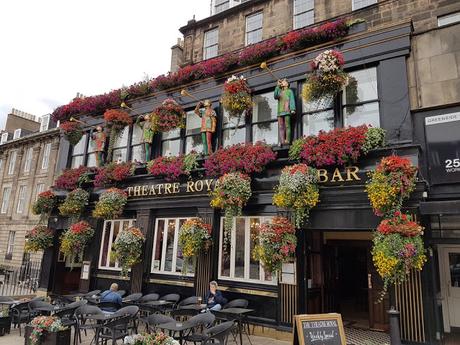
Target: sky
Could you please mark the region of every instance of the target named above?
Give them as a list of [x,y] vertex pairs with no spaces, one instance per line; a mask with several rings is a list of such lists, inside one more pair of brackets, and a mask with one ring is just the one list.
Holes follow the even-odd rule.
[[197,20],[208,17],[210,9],[210,0],[170,0],[166,1],[152,0],[81,0],[77,1],[55,0],[1,0],[0,8],[0,129],[4,128],[6,116],[10,110],[14,108],[39,116],[52,112],[58,106],[70,102],[79,92],[86,96],[103,93],[144,79],[146,75],[153,77],[169,71],[171,54],[170,49],[182,34],[177,30],[195,15]]

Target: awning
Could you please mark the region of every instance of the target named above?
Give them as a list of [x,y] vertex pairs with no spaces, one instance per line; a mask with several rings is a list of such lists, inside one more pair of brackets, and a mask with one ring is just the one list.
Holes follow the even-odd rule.
[[450,214],[460,214],[460,200],[451,200],[447,201],[428,201],[420,203],[420,213],[426,215]]

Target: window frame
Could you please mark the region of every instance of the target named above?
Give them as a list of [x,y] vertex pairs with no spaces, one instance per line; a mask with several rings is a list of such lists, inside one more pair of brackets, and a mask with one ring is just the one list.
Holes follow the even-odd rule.
[[0,141],[0,145],[6,143],[8,140],[9,133],[7,132],[5,132],[1,134]]
[[[213,15],[216,14],[220,13],[230,8],[231,7],[230,0],[224,0],[220,3],[218,4],[216,3],[220,0],[214,0],[213,7],[214,5],[213,11]],[[223,9],[218,11],[217,9],[223,7],[224,7]],[[226,3],[229,6],[225,7]]]
[[165,157],[170,156],[172,157],[177,155],[169,155],[163,154],[163,146],[164,142],[177,141],[179,142],[179,150],[178,155],[182,154],[186,139],[185,138],[185,132],[181,128],[177,129],[178,132],[178,136],[170,137],[169,137],[165,139],[163,137],[163,132],[160,136],[160,156],[164,156]]
[[17,155],[17,150],[12,150],[10,154],[8,166],[8,170],[7,174],[9,175],[13,175],[14,174],[14,170],[16,165]]
[[437,17],[437,26],[439,27],[443,27],[455,24],[460,22],[460,11],[455,11],[457,12],[452,12],[447,14],[441,15]]
[[46,114],[48,115],[43,115],[40,119],[40,127],[39,131],[41,132],[46,131],[49,129],[50,115],[51,114]]
[[[269,286],[277,286],[278,284],[277,276],[274,273],[271,281],[265,280],[261,280],[260,277],[265,277],[265,271],[261,262],[259,262],[259,280],[247,278],[248,274],[250,274],[250,262],[251,258],[250,245],[250,218],[258,218],[261,224],[273,218],[273,216],[264,216],[254,215],[252,216],[247,216],[233,217],[233,222],[230,249],[230,269],[229,276],[222,276],[222,272],[223,244],[224,222],[224,217],[220,218],[219,238],[218,272],[218,278],[220,281],[237,282],[259,284]],[[236,235],[235,237],[236,229],[236,219],[245,219],[245,256],[244,273],[245,277],[243,278],[234,277],[235,273],[235,257]]]
[[43,192],[45,188],[45,183],[41,182],[40,182],[36,184],[35,193],[35,201],[39,200],[38,199],[39,194]]
[[[205,60],[213,58],[219,55],[219,27],[215,27],[204,32],[203,39],[203,60]],[[215,43],[210,45],[206,45],[207,39],[207,35],[214,31],[218,31],[217,32],[216,36],[217,38]],[[212,48],[216,47],[215,55],[211,55],[207,53],[208,49]]]
[[[255,143],[254,138],[254,133],[253,128],[259,124],[270,123],[276,123],[276,139],[274,144],[266,143],[269,145],[277,145],[279,141],[278,115],[277,110],[278,109],[275,109],[276,113],[274,118],[269,120],[259,121],[254,121],[254,107],[256,104],[255,100],[254,102],[255,97],[268,94],[271,94],[271,96],[274,100],[273,94],[274,90],[269,89],[265,89],[252,96],[253,103],[253,107],[251,111],[251,114],[249,122],[249,132],[250,130],[249,136],[251,143]],[[293,126],[293,122],[291,122],[291,126]],[[275,100],[276,105],[277,104],[277,100]],[[291,118],[292,120],[292,115]]]
[[231,131],[243,129],[244,131],[244,141],[240,144],[244,144],[251,141],[251,136],[248,137],[248,130],[251,131],[251,125],[249,117],[245,114],[242,115],[242,119],[241,123],[237,125],[230,122],[226,123],[231,125],[226,126],[225,120],[226,116],[225,111],[222,106],[221,113],[222,115],[218,118],[222,118],[222,122],[220,130],[220,136],[221,140],[219,142],[221,147],[225,148],[225,147],[229,146],[240,143],[231,143],[227,145],[225,144],[224,133],[227,131],[231,132]]
[[[107,256],[107,260],[110,265],[110,257],[114,240],[113,238],[114,226],[115,222],[119,222],[121,227],[123,226],[123,222],[128,222],[128,227],[134,226],[136,219],[132,218],[133,219],[112,219],[104,221],[102,235],[100,243],[100,247],[98,263],[98,269],[105,270],[120,271],[122,269],[117,260],[116,262],[115,260],[114,267],[108,266],[102,264],[102,257],[104,245],[104,240],[106,232],[106,225],[109,221],[111,223],[110,227],[109,242],[107,247],[108,249]],[[120,227],[119,230],[120,232]]]
[[[190,137],[200,137],[201,139],[201,124],[202,118],[195,114],[194,109],[192,110],[186,111],[187,117],[188,118],[189,116],[193,116],[198,118],[200,124],[198,128],[194,128],[193,130],[198,130],[198,132],[197,133],[187,134],[187,122],[186,120],[185,128],[183,134],[183,145],[184,149],[183,152],[187,154],[187,139]],[[218,117],[218,115],[214,108],[212,108],[216,113],[216,117]],[[202,145],[204,148],[204,144],[202,141]],[[201,152],[202,154],[203,150],[202,148]],[[189,153],[192,151],[191,149]]]
[[378,0],[366,0],[369,1],[374,1],[368,4],[363,6],[358,6],[357,8],[356,1],[357,0],[351,0],[352,2],[352,11],[353,11],[368,7],[378,3]]
[[[144,144],[143,139],[143,129],[135,123],[133,123],[131,127],[128,139],[129,148],[127,157],[128,161],[130,161],[134,162],[133,156],[135,151],[134,148],[139,147],[141,148],[141,155],[139,163],[140,162],[147,161],[145,155],[145,149],[143,145]],[[135,128],[139,128],[141,137],[139,143],[134,143],[134,134]]]
[[[185,221],[197,217],[188,217],[159,217],[155,219],[154,235],[152,247],[152,254],[150,272],[152,274],[158,274],[176,276],[194,277],[195,272],[187,272],[185,275],[181,272],[176,272],[177,264],[178,241],[180,225],[180,221],[183,220]],[[165,271],[166,252],[168,239],[167,234],[167,227],[170,220],[175,220],[175,228],[171,268],[175,270]],[[158,234],[158,225],[160,221],[164,221],[163,228],[163,236],[161,246],[161,257],[160,268],[155,270],[154,265],[156,250],[156,245]]]
[[[253,13],[246,16],[245,21],[245,46],[258,43],[262,41],[263,41],[263,11],[259,11],[254,13]],[[261,22],[260,27],[257,28],[252,30],[248,31],[248,22],[249,18],[257,16],[261,15]],[[261,35],[260,40],[253,42],[249,43],[248,40],[248,38],[249,34],[257,31],[259,30],[261,31]]]
[[51,146],[52,144],[53,143],[49,142],[45,144],[43,150],[42,162],[41,169],[43,170],[47,170],[49,167],[50,158],[51,150]]
[[[80,141],[77,145],[73,146],[72,147],[69,163],[69,167],[72,168],[77,168],[80,166],[86,166],[88,153],[89,155],[88,149],[90,142],[88,138],[90,137],[90,132],[84,132],[82,137]],[[82,163],[79,165],[73,166],[72,162],[73,162],[74,157],[82,157]],[[79,143],[83,143],[83,148],[82,153],[79,153],[75,154],[75,148]]]
[[14,130],[13,136],[13,140],[15,139],[19,139],[21,136],[21,132],[22,132],[21,128],[18,128]]
[[25,201],[26,199],[27,185],[20,185],[18,191],[18,197],[16,211],[17,214],[23,214],[24,210]]
[[12,260],[14,252],[15,241],[16,235],[16,231],[12,231],[10,230],[8,234],[7,244],[6,249],[5,256],[5,260]]
[[[296,2],[299,1],[310,1],[308,0],[293,0],[293,29],[295,30],[303,28],[314,24],[315,22],[315,5],[314,0],[312,0],[312,7],[302,12],[296,13]],[[297,26],[296,23],[296,18],[299,17],[304,14],[309,13],[309,12],[313,12],[313,19],[312,23],[302,26]]]
[[[117,162],[114,158],[114,153],[118,150],[124,150],[126,151],[125,156],[125,160],[120,161],[121,163],[128,162],[130,157],[129,156],[130,138],[132,134],[131,127],[132,129],[132,125],[128,125],[124,127],[124,128],[121,132],[122,134],[125,130],[127,131],[126,136],[127,136],[126,140],[126,144],[122,146],[115,146],[117,145],[116,140],[113,146],[112,155],[112,162]],[[121,139],[121,136],[117,137]]]
[[[0,213],[3,214],[7,214],[11,197],[12,187],[13,186],[4,186],[2,189],[2,201],[0,209]],[[8,190],[8,195],[6,198],[5,195],[5,190]]]
[[33,156],[33,152],[34,148],[33,147],[29,147],[26,152],[25,160],[24,164],[24,168],[23,172],[25,173],[29,173],[31,168]]

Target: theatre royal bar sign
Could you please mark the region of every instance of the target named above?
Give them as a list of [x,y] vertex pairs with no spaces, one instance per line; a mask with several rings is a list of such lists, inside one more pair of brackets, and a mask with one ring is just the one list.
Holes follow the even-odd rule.
[[[197,180],[191,180],[184,183],[174,182],[176,183],[156,183],[130,186],[125,189],[129,198],[160,197],[164,197],[176,195],[201,194],[209,194],[209,192],[213,191],[217,180],[215,179],[201,179]],[[358,167],[354,166],[350,166],[340,170],[338,167],[331,171],[324,169],[317,169],[318,179],[318,184],[346,184],[360,182],[364,182],[366,174],[360,171]]]

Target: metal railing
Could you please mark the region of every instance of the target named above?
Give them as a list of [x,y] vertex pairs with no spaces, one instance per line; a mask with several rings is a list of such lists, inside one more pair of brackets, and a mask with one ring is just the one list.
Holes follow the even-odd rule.
[[41,269],[41,262],[28,261],[19,266],[14,266],[0,265],[0,296],[17,296],[34,294],[38,288]]

